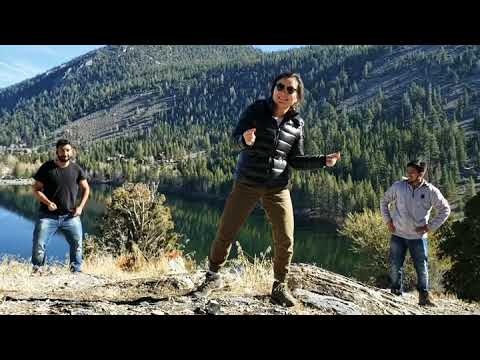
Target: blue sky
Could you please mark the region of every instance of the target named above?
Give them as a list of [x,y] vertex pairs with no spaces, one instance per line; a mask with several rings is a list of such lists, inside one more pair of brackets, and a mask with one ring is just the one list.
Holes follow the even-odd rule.
[[91,50],[101,47],[103,45],[0,45],[0,88],[8,86],[21,81],[35,76],[85,53]]
[[259,48],[264,51],[267,52],[282,50],[286,50],[292,48],[296,48],[301,47],[306,45],[254,45],[254,46]]
[[[0,88],[6,87],[42,73],[52,68],[68,61],[89,51],[102,47],[104,45],[0,45]],[[298,47],[303,45],[253,45],[267,52],[281,50],[285,50],[294,47]]]

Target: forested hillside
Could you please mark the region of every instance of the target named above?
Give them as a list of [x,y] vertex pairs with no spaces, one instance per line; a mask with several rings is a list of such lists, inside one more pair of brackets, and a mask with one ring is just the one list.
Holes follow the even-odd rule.
[[173,189],[225,194],[229,189],[237,155],[229,145],[229,135],[244,108],[256,99],[268,96],[271,79],[281,71],[291,70],[302,74],[306,89],[306,100],[301,112],[306,124],[306,150],[310,153],[326,153],[340,150],[344,156],[335,168],[319,171],[295,172],[293,178],[296,202],[318,208],[333,217],[342,217],[348,212],[376,206],[383,191],[394,181],[400,179],[409,159],[421,156],[430,163],[429,180],[439,186],[461,211],[464,196],[473,193],[480,170],[480,96],[480,46],[313,46],[275,53],[266,54],[250,46],[151,46],[121,45],[99,49],[34,78],[0,91],[0,144],[25,143],[43,149],[61,136],[72,138],[80,147],[79,161],[95,179],[153,180]]

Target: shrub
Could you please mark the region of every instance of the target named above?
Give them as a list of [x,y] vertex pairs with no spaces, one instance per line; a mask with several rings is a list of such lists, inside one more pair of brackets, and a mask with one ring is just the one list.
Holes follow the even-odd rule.
[[469,300],[480,300],[480,193],[468,201],[465,206],[465,217],[462,221],[458,221],[452,224],[451,231],[446,233],[444,239],[440,244],[440,257],[450,259],[452,263],[451,269],[446,272],[444,279],[444,284],[447,291],[455,293],[458,297]]
[[165,204],[166,199],[164,195],[158,193],[145,184],[139,183],[127,183],[113,191],[111,198],[107,203],[106,211],[103,220],[103,228],[98,238],[98,250],[117,255],[131,254],[135,260],[149,261],[148,259],[161,256],[167,252],[179,249],[181,236],[175,232],[170,209]]

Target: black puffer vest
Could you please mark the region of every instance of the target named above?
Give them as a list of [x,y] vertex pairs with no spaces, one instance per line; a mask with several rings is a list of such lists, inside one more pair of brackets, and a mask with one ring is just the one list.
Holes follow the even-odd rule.
[[[258,100],[247,108],[242,114],[233,134],[234,143],[241,149],[234,176],[234,180],[258,184],[269,187],[288,186],[290,175],[289,167],[300,169],[317,169],[325,166],[325,156],[304,156],[304,148],[303,121],[297,112],[289,111],[279,125],[273,117],[273,102],[271,98],[264,100]],[[256,128],[256,142],[251,146],[246,145],[242,134],[250,128]]]

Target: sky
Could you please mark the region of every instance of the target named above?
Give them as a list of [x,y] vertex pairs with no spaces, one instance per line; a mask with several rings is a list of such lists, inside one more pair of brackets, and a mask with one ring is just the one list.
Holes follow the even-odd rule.
[[[104,45],[0,45],[0,88],[6,87],[45,72],[50,69],[95,49],[102,47]],[[253,45],[267,52],[285,50],[290,48],[304,46],[302,45]]]
[[35,76],[85,53],[91,50],[102,47],[104,45],[0,45],[0,88],[5,87]]

